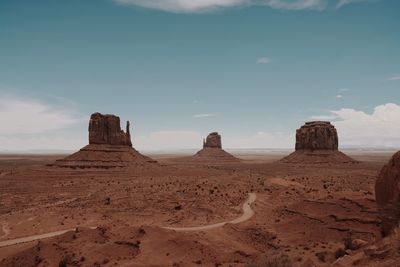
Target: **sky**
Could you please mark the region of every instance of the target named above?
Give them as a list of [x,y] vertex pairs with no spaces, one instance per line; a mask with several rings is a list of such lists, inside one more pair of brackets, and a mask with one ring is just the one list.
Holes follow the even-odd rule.
[[198,148],[202,146],[202,139],[210,132],[217,131],[222,134],[224,148],[294,148],[294,132],[307,120],[330,120],[338,130],[340,146],[377,146],[400,147],[400,1],[394,0],[70,0],[1,0],[0,6],[0,151],[43,150],[77,150],[88,142],[88,120],[92,112],[118,114],[123,122],[130,119],[134,147],[140,150],[160,150]]

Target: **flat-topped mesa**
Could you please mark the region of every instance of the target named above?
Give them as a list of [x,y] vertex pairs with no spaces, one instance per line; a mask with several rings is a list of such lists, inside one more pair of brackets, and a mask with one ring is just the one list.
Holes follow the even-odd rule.
[[130,125],[129,121],[127,121],[126,126],[126,132],[122,131],[120,125],[120,118],[117,116],[108,114],[104,115],[100,113],[95,113],[91,115],[89,123],[89,144],[98,144],[117,145],[121,145],[132,146],[131,138],[129,129]]
[[336,129],[330,122],[322,121],[313,121],[311,122],[307,122],[296,131],[296,138],[295,151],[289,155],[281,159],[280,162],[288,163],[301,164],[306,163],[304,164],[339,163],[355,163],[358,162],[338,150],[338,135]]
[[381,231],[384,236],[388,235],[399,225],[400,219],[400,151],[393,155],[389,162],[382,168],[378,177],[375,183],[375,194],[376,202],[378,206],[379,213],[382,221],[381,227]]
[[314,121],[310,122],[307,122],[300,128],[296,130],[296,143],[295,147],[296,151],[299,150],[338,150],[338,137],[337,132],[334,126],[330,122],[322,121]]
[[203,139],[203,148],[217,148],[222,149],[221,134],[220,136],[217,132],[213,132],[209,134],[206,139]]

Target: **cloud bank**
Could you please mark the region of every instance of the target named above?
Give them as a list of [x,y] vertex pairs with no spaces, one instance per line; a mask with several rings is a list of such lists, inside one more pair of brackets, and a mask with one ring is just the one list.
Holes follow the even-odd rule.
[[76,123],[82,122],[82,118],[74,116],[72,113],[62,109],[53,107],[37,100],[2,97],[0,100],[0,125],[3,125],[0,129],[0,134],[4,135],[21,134],[32,134],[43,133],[49,131],[64,129]]
[[68,129],[74,126],[87,124],[87,119],[63,108],[59,105],[56,107],[35,99],[29,99],[18,97],[0,96],[0,126],[0,151],[46,150],[55,149],[59,150],[72,149],[78,149],[84,142],[83,138],[72,137]]
[[[333,123],[336,127],[340,138],[341,144],[346,145],[375,146],[400,146],[400,106],[394,103],[388,103],[386,104],[376,106],[371,114],[358,110],[350,108],[344,108],[334,111],[330,111],[330,115],[325,117],[332,119]],[[320,119],[324,116],[314,116],[310,119]]]
[[140,6],[145,8],[156,9],[169,12],[182,13],[199,13],[212,11],[225,8],[248,6],[265,6],[276,9],[295,10],[323,10],[329,7],[339,8],[345,5],[360,2],[366,2],[372,0],[112,0],[115,2],[122,5],[127,5]]

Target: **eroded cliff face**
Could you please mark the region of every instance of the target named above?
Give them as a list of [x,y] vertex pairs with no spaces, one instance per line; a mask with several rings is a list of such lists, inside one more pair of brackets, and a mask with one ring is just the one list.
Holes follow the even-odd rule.
[[222,149],[221,135],[220,135],[216,132],[212,132],[214,133],[210,133],[204,141],[203,139],[203,148],[218,148]]
[[334,126],[330,122],[318,121],[311,122],[306,122],[301,128],[297,129],[296,134],[296,143],[295,150],[338,150],[338,137],[337,132]]
[[400,219],[400,151],[393,155],[389,162],[383,167],[376,181],[375,186],[375,193],[376,201],[378,205],[380,214],[382,221],[382,233],[387,236],[394,228],[398,226]]
[[126,132],[122,131],[120,125],[120,117],[113,115],[104,115],[99,113],[95,113],[91,115],[89,123],[89,144],[96,144],[119,145],[123,145],[132,146],[130,131],[129,127],[130,127],[129,121],[127,121],[126,128]]

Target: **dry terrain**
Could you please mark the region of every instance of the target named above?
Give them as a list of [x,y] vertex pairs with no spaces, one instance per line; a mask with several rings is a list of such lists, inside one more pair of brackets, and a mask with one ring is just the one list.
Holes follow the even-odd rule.
[[[395,266],[394,259],[360,258],[356,261],[357,250],[349,250],[344,241],[358,239],[373,244],[380,240],[379,221],[374,196],[374,182],[380,169],[393,153],[389,152],[359,151],[348,154],[361,162],[337,164],[291,164],[276,161],[289,153],[282,151],[269,153],[245,151],[233,153],[241,162],[217,165],[207,164],[194,164],[181,155],[149,155],[160,162],[153,166],[101,169],[75,169],[46,166],[62,156],[2,155],[0,159],[0,266],[252,266],[264,266],[259,262],[286,254],[294,266],[347,266],[356,263],[360,266]],[[242,220],[237,220],[242,216],[250,193],[254,193],[254,202],[247,203],[250,211],[255,212]]]

